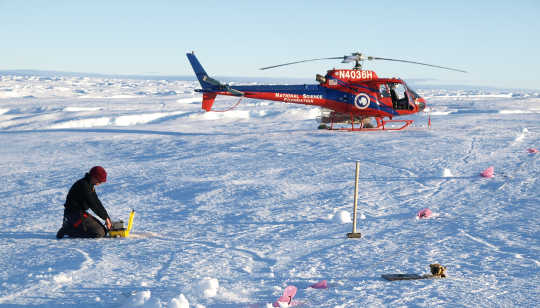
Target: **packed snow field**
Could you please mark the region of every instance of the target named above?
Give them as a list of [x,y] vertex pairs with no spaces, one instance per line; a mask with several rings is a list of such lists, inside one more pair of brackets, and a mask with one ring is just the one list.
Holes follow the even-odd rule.
[[[427,113],[414,116],[415,126],[400,132],[348,132],[317,130],[319,109],[314,107],[246,99],[230,112],[202,112],[196,81],[137,80],[101,78],[18,76],[0,76],[0,167],[2,171],[0,237],[0,307],[271,307],[289,285],[297,286],[296,303],[304,307],[533,307],[540,299],[540,272],[539,155],[526,150],[540,147],[540,94],[530,91],[418,88],[430,106],[432,127],[427,129]],[[113,220],[127,220],[131,208],[136,210],[132,236],[121,239],[55,239],[55,233],[61,225],[65,198],[69,187],[94,165],[102,165],[108,172],[108,181],[96,189]],[[448,278],[390,282],[380,278],[383,273],[428,273],[431,262],[447,266]],[[351,231],[355,162],[360,162],[358,221],[359,239],[348,239],[345,234]],[[235,98],[219,98],[213,108],[223,110],[237,102]],[[428,207],[434,213],[428,219],[416,219],[417,212]],[[480,172],[493,165],[496,176],[482,179]],[[326,279],[329,288],[317,289],[309,286]]]

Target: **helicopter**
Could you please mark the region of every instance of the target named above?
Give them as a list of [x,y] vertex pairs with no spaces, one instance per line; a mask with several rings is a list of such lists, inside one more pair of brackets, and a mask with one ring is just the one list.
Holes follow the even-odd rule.
[[[362,69],[363,61],[380,60],[408,63],[467,73],[463,70],[413,61],[367,56],[357,52],[343,56],[311,59],[292,62],[260,68],[262,70],[313,61],[328,60],[341,60],[341,63],[354,63],[354,67],[350,69],[332,69],[327,71],[325,75],[316,74],[317,84],[287,85],[233,85],[225,84],[209,76],[204,69],[193,52],[186,54],[202,88],[195,91],[202,92],[202,110],[211,111],[216,95],[224,95],[308,105],[323,107],[320,119],[322,128],[333,130],[362,131],[367,130],[401,130],[412,124],[413,120],[393,119],[396,117],[413,114],[424,111],[426,107],[426,100],[419,95],[400,78],[379,78],[375,71]],[[341,123],[351,124],[349,126],[334,126]],[[370,122],[373,117],[376,121],[376,126]]]

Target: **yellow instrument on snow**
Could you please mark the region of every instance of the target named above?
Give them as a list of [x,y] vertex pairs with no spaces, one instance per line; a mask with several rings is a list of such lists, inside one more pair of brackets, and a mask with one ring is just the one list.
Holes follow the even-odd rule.
[[131,230],[133,222],[133,219],[135,212],[133,209],[130,214],[127,228],[123,228],[123,221],[114,222],[113,221],[111,230],[109,230],[109,236],[112,237],[128,237],[129,234]]

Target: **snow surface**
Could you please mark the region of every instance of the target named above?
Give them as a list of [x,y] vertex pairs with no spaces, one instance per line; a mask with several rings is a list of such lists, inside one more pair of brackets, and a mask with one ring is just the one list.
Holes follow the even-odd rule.
[[[295,299],[305,307],[533,307],[540,299],[540,274],[539,154],[529,154],[526,149],[540,147],[540,99],[538,93],[511,93],[501,90],[418,89],[430,105],[432,128],[426,129],[427,114],[414,116],[416,126],[401,132],[348,132],[317,130],[317,107],[252,100],[243,100],[237,108],[225,113],[203,113],[195,81],[152,81],[87,77],[0,76],[0,167],[2,171],[0,190],[1,217],[0,224],[0,307],[270,307],[288,285],[299,287]],[[113,219],[127,220],[131,207],[136,210],[132,236],[124,239],[54,239],[62,220],[63,206],[68,188],[94,165],[103,165],[109,173],[108,182],[96,190]],[[387,282],[379,276],[386,273],[427,273],[430,263],[447,265],[447,279]],[[349,240],[345,234],[351,231],[355,162],[361,165],[357,227],[363,238]],[[219,98],[214,108],[223,110],[237,102],[235,98]],[[417,212],[426,207],[438,214],[430,219],[414,219]],[[495,177],[486,180],[478,174],[490,165],[495,167]],[[317,290],[308,286],[327,279],[329,289]]]

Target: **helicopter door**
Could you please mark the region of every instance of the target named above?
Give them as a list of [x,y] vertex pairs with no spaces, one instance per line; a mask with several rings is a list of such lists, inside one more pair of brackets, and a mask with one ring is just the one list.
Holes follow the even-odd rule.
[[404,85],[400,83],[391,83],[390,85],[389,83],[390,91],[390,95],[392,99],[392,104],[394,109],[399,110],[411,110],[412,105],[409,104],[409,99],[407,91]]

